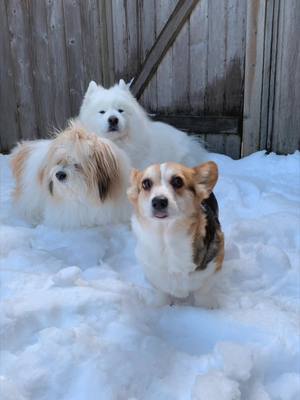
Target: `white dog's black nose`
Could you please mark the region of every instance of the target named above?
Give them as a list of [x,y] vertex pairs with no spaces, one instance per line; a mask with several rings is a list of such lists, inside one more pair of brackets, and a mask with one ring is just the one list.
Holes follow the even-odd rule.
[[115,116],[110,116],[108,119],[109,125],[112,127],[116,127],[118,125],[119,119]]
[[152,206],[155,210],[159,211],[164,210],[167,208],[168,204],[168,199],[164,196],[157,196],[152,199]]
[[56,178],[60,181],[62,181],[66,179],[67,175],[64,171],[59,171],[55,174],[56,176]]

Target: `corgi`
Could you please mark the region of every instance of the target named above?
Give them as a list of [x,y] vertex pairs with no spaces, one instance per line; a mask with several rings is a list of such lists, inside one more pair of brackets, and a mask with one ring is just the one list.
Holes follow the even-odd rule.
[[218,179],[218,168],[216,164],[210,161],[194,168],[171,162],[152,165],[142,171],[134,169],[131,174],[131,185],[127,193],[135,211],[132,217],[132,227],[137,239],[136,255],[143,267],[146,277],[155,288],[168,296],[184,299],[192,296],[196,305],[210,306],[210,302],[207,298],[216,273],[221,270],[224,256],[224,237],[219,220],[218,203],[212,191]]

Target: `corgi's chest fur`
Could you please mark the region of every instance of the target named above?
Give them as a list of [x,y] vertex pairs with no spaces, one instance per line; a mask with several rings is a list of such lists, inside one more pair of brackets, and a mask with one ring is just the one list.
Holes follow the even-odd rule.
[[146,227],[141,224],[136,216],[132,217],[132,226],[138,240],[137,241],[136,255],[140,262],[143,266],[146,277],[156,288],[164,292],[180,298],[188,297],[190,293],[200,289],[208,277],[215,272],[215,267],[214,263],[210,263],[205,270],[197,270],[197,267],[193,261],[193,237],[188,232],[188,226],[178,226],[175,221],[154,221]]

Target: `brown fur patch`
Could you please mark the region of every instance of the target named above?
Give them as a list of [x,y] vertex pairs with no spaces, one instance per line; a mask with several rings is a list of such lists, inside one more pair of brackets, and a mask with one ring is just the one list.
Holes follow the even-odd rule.
[[16,199],[20,196],[22,189],[22,174],[25,167],[25,164],[30,154],[31,150],[31,148],[29,144],[23,143],[19,145],[19,146],[16,150],[11,159],[11,165],[14,177],[15,177],[16,182],[16,186],[13,195]]
[[120,174],[118,162],[115,156],[110,147],[106,143],[102,143],[99,141],[97,147],[96,145],[94,156],[95,164],[91,163],[90,167],[93,172],[92,176],[97,182],[99,193],[100,198],[103,202],[107,197],[113,190],[120,177],[119,172]]
[[216,263],[216,271],[219,271],[222,267],[223,262],[224,258],[224,249],[225,245],[224,240],[224,235],[222,231],[220,229],[217,233],[219,243],[219,247],[217,255],[215,259]]

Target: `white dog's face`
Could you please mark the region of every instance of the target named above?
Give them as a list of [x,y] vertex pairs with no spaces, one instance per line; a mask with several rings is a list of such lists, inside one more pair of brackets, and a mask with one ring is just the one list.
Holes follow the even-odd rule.
[[80,110],[79,119],[87,129],[103,137],[110,139],[114,141],[126,138],[128,135],[130,120],[132,113],[131,102],[132,104],[132,97],[124,81],[120,81],[119,85],[115,85],[109,89],[106,89],[92,81],[90,83],[86,93]]
[[133,170],[131,178],[132,186],[128,191],[128,195],[130,200],[134,206],[137,214],[144,219],[149,220],[167,220],[177,218],[186,218],[192,215],[199,209],[202,200],[208,198],[217,180],[218,172],[216,164],[211,161],[194,168],[188,168],[180,164],[172,163],[168,163],[152,165],[143,171]]
[[107,143],[102,141],[94,135],[88,135],[82,130],[72,127],[58,135],[51,145],[45,165],[41,172],[41,180],[52,198],[59,200],[75,199],[84,203],[89,199],[94,202],[104,201],[118,181],[119,175],[118,162],[110,147]]

